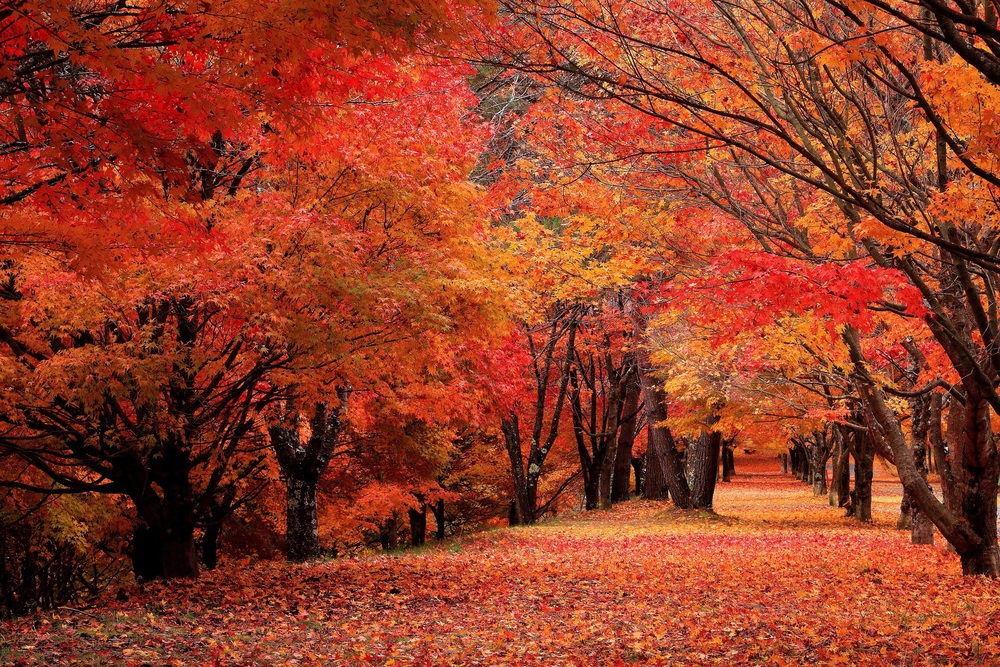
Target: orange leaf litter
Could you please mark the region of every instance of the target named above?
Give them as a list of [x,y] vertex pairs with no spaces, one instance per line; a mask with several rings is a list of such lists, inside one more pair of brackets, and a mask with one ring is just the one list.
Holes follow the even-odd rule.
[[0,660],[6,665],[227,665],[711,665],[929,665],[1000,664],[1000,591],[995,581],[961,577],[957,558],[942,546],[910,546],[907,533],[894,530],[899,488],[884,470],[875,482],[876,526],[861,526],[790,477],[775,473],[776,461],[744,460],[734,483],[718,485],[715,514],[679,512],[659,503],[632,501],[613,510],[550,522],[537,527],[495,530],[415,552],[352,558],[305,566],[270,563],[221,569],[195,582],[146,585],[121,602],[112,596],[89,608],[60,610],[2,625]]

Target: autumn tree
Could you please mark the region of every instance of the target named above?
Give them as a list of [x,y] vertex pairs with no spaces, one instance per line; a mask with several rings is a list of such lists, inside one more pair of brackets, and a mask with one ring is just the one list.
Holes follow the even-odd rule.
[[[364,104],[363,84],[397,81],[397,60],[420,44],[430,47],[456,35],[471,6],[414,5],[403,19],[393,9],[354,4],[336,13],[279,3],[260,14],[239,3],[180,12],[154,3],[125,8],[116,3],[73,5],[34,2],[11,5],[0,16],[4,33],[10,146],[3,159],[5,234],[15,254],[5,265],[3,340],[8,354],[5,448],[48,476],[53,486],[32,486],[42,492],[94,490],[129,495],[138,510],[133,554],[139,576],[189,576],[197,573],[194,540],[199,527],[212,543],[225,516],[260,489],[265,411],[291,397],[305,357],[320,367],[338,352],[314,356],[326,341],[305,329],[323,318],[315,302],[274,288],[289,276],[272,265],[317,218],[297,207],[300,182],[288,175],[306,173],[343,183],[304,155],[312,144],[330,149],[337,118],[351,103]],[[369,215],[351,218],[356,238],[381,207],[408,205],[384,198],[351,203]],[[298,254],[294,264],[303,269],[320,255]],[[454,203],[472,190],[444,188]],[[339,241],[352,243],[344,225],[335,225]],[[358,174],[357,166],[340,162],[343,174]],[[388,180],[405,180],[405,166]],[[326,263],[338,256],[326,245]],[[419,195],[417,183],[404,186]]]

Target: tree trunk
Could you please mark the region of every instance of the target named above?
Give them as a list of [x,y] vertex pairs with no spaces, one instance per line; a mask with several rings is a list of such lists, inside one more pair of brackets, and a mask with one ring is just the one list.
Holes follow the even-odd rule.
[[162,491],[162,498],[148,487],[145,493],[137,499],[133,497],[139,516],[133,528],[133,543],[132,558],[134,575],[140,580],[182,578],[196,578],[200,572],[194,533],[194,518],[188,504],[190,497],[190,485],[183,480],[165,486]]
[[[930,400],[926,395],[911,399],[911,449],[918,473],[926,483],[928,472],[927,462],[928,458],[928,441],[930,422]],[[912,502],[910,495],[907,491],[904,496],[907,500],[911,500],[909,510],[910,518],[911,540],[912,544],[933,544],[934,538],[933,524],[916,502]]]
[[829,456],[829,445],[825,429],[823,432],[818,431],[813,434],[814,444],[806,449],[810,459],[810,473],[811,477],[810,481],[813,487],[813,492],[815,496],[827,495],[828,491],[826,472],[826,466]]
[[1000,576],[1000,554],[997,543],[997,498],[1000,469],[990,421],[990,409],[985,400],[977,400],[970,390],[965,407],[953,404],[951,408],[962,425],[953,435],[954,443],[949,439],[949,466],[956,481],[957,501],[962,517],[978,538],[979,543],[962,548],[956,547],[962,562],[963,573],[987,575],[993,577]]
[[517,413],[511,412],[507,417],[501,420],[501,428],[511,466],[511,477],[513,485],[512,510],[509,514],[509,525],[527,525],[535,522],[535,505],[529,496],[528,481],[524,468],[524,461],[521,449],[519,419]]
[[299,479],[286,477],[286,529],[287,557],[292,562],[301,562],[318,557],[321,551],[318,529],[316,494],[317,483],[310,479]]
[[814,465],[812,474],[813,476],[813,492],[815,496],[823,496],[828,494],[826,471],[825,467],[820,468],[820,467]]
[[612,509],[612,489],[615,458],[617,452],[616,439],[610,436],[605,438],[604,450],[601,459],[601,464],[598,474],[598,506],[602,509]]
[[850,501],[850,450],[845,439],[846,437],[844,430],[838,425],[838,454],[834,466],[834,477],[831,488],[831,493],[836,497],[836,506],[843,507]]
[[584,483],[585,505],[586,510],[593,510],[599,508],[600,499],[599,495],[600,477],[600,461],[595,461],[585,467]]
[[956,510],[954,486],[954,480],[948,460],[942,426],[943,396],[935,392],[931,397],[929,411],[929,420],[928,439],[935,467],[941,479],[944,506],[952,511]]
[[990,544],[984,543],[981,548],[961,553],[960,558],[964,575],[981,575],[997,578],[1000,574],[1000,552],[996,543]]
[[291,562],[301,562],[318,557],[321,553],[316,500],[319,481],[335,452],[350,392],[349,388],[341,387],[337,389],[339,404],[332,409],[325,403],[317,403],[309,420],[310,438],[304,442],[300,439],[299,413],[293,402],[289,401],[286,414],[281,421],[268,429],[270,440],[286,484],[286,555]]
[[724,443],[722,451],[722,482],[731,482],[735,472],[734,452],[733,443],[729,442],[728,444]]
[[911,504],[911,542],[914,544],[923,544],[932,545],[934,542],[934,525],[924,512],[920,511],[916,504]]
[[634,443],[641,388],[634,377],[628,386],[623,407],[623,418],[618,437],[617,450],[615,458],[611,498],[612,502],[618,502],[627,501],[630,496],[630,477],[632,462],[632,451]]
[[899,530],[912,530],[912,502],[909,494],[905,489],[901,500],[899,516],[897,520],[896,529]]
[[872,483],[874,468],[874,446],[867,434],[859,434],[856,439],[855,482],[853,510],[855,518],[861,522],[868,523],[872,521],[871,509],[872,491]]
[[654,500],[666,500],[669,496],[666,473],[663,467],[663,457],[657,452],[652,451],[654,447],[664,446],[655,438],[652,425],[647,425],[647,449],[645,457],[646,462],[642,486],[642,496],[647,499]]
[[[931,399],[926,393],[918,393],[909,398],[910,416],[910,446],[914,468],[925,485],[928,474],[927,458],[929,432],[932,420]],[[921,509],[918,503],[914,502],[910,491],[904,487],[904,491],[897,528],[909,528],[911,533],[911,542],[915,544],[933,544],[933,525]],[[926,366],[926,357],[912,339],[908,338],[903,341],[903,347],[908,351],[910,362],[904,371],[910,389],[916,388],[921,369]]]
[[789,449],[789,458],[792,472],[796,479],[806,483],[812,483],[810,475],[809,456],[806,448],[800,436],[796,436],[792,441],[792,445]]
[[382,525],[380,532],[380,540],[383,551],[388,551],[395,550],[398,545],[398,517],[394,514],[386,519]]
[[643,496],[645,489],[644,489],[646,453],[645,453],[640,457],[632,458],[631,463],[633,469],[635,480],[635,494],[638,496]]
[[161,534],[148,526],[140,519],[133,528],[132,551],[131,556],[134,574],[136,579],[144,581],[163,577],[162,543]]
[[175,528],[167,533],[163,543],[163,577],[167,579],[178,578],[197,578],[199,570],[193,526],[174,527]]
[[426,540],[427,518],[427,504],[422,502],[419,509],[408,508],[408,512],[410,532],[410,545],[416,547],[423,546]]
[[[643,482],[644,497],[656,499],[671,498],[675,506],[687,510],[691,505],[691,495],[682,464],[671,432],[664,423],[667,418],[666,397],[658,387],[652,374],[653,368],[648,351],[642,342],[636,349],[637,369],[649,431],[647,450],[647,474]],[[645,342],[644,325],[639,314],[633,313],[636,340]]]
[[445,538],[445,523],[446,519],[445,514],[445,504],[444,499],[439,498],[432,510],[435,520],[436,529],[435,534],[436,540],[440,542]]
[[709,509],[713,506],[714,492],[719,471],[722,436],[720,432],[704,429],[697,439],[693,441],[689,451],[688,460],[688,465],[691,475],[691,491],[692,507],[702,509]]
[[778,455],[779,459],[780,466],[780,470],[782,474],[788,474],[790,470],[789,459],[788,453],[782,453]]
[[656,387],[648,372],[640,366],[640,374],[648,425],[647,465],[646,478],[644,482],[644,497],[652,499],[672,499],[675,506],[682,509],[691,508],[691,493],[672,434],[667,426],[663,424],[667,417],[664,396]]
[[217,567],[218,561],[218,546],[221,533],[222,523],[217,522],[209,525],[205,528],[201,542],[201,562],[207,570],[213,570]]
[[[960,555],[964,574],[979,574],[995,577],[1000,576],[1000,551],[997,544],[997,496],[1000,465],[990,422],[990,405],[982,395],[982,379],[971,372],[963,377],[964,405],[952,404],[949,416],[947,466],[954,478],[955,504],[959,511],[955,512],[940,502],[919,472],[896,417],[885,401],[884,396],[868,370],[857,332],[848,326],[841,334],[849,349],[855,372],[860,380],[855,382],[855,388],[886,443],[891,449],[900,479],[914,500]],[[927,323],[932,329],[939,324],[928,318]],[[938,336],[943,344],[951,340],[944,336]]]

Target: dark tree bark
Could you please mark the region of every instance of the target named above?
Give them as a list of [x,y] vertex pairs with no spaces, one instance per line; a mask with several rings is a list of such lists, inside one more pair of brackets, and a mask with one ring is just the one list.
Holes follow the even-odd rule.
[[588,464],[582,464],[582,468],[584,480],[584,506],[587,511],[591,510],[598,509],[600,505],[599,489],[600,473],[599,469],[601,461],[597,460],[596,465],[592,463]]
[[140,522],[133,530],[133,543],[132,558],[133,570],[137,579],[146,580],[161,578],[181,578],[196,577],[199,571],[194,538],[194,526],[174,525],[168,528],[161,525],[153,526]]
[[899,514],[896,525],[896,530],[911,530],[912,526],[912,502],[909,493],[904,490],[901,500]]
[[850,500],[850,451],[846,438],[850,437],[842,424],[834,424],[833,426],[836,443],[837,451],[833,469],[833,478],[830,491],[830,504],[835,506],[844,507]]
[[159,493],[150,488],[138,499],[133,498],[139,515],[133,530],[133,568],[138,579],[170,578],[189,578],[198,576],[199,568],[196,545],[194,536],[195,530],[194,512],[187,505],[193,496],[186,471],[173,471],[177,473],[165,479],[169,479]]
[[311,478],[300,479],[286,479],[286,550],[288,559],[293,562],[300,562],[319,556],[321,549],[319,537],[316,495],[318,481]]
[[652,425],[647,423],[647,449],[645,457],[645,465],[642,488],[642,496],[647,499],[654,500],[665,500],[669,498],[669,491],[667,483],[667,474],[663,465],[664,456],[657,451],[653,451],[654,448],[660,448],[664,446],[659,439],[665,436],[655,434]]
[[230,487],[218,501],[213,503],[203,524],[203,534],[201,542],[201,563],[207,570],[214,570],[218,563],[218,548],[225,520],[236,507],[237,493],[236,487]]
[[[896,417],[886,403],[882,392],[869,373],[857,334],[853,329],[847,329],[842,335],[850,351],[854,368],[858,375],[857,390],[887,446],[891,449],[900,479],[912,498],[959,554],[964,574],[970,575],[979,574],[994,577],[1000,576],[1000,550],[997,545],[997,479],[1000,474],[995,443],[990,425],[990,405],[979,392],[978,379],[964,376],[964,405],[952,405],[949,411],[948,448],[948,466],[954,479],[955,505],[958,511],[953,512],[935,497],[932,490],[920,473]],[[931,327],[937,326],[936,322],[928,321]]]
[[635,493],[638,497],[644,495],[644,485],[646,465],[646,455],[645,453],[640,457],[636,457],[632,458],[631,462],[635,480]]
[[780,469],[781,473],[785,474],[789,474],[791,468],[789,458],[789,454],[786,452],[778,455],[779,459]]
[[735,474],[734,447],[734,438],[723,441],[722,458],[722,482],[731,482]]
[[630,496],[630,481],[633,463],[632,451],[635,439],[640,407],[641,388],[637,379],[633,373],[632,380],[628,383],[623,410],[623,417],[619,433],[617,453],[615,459],[611,500],[615,502],[627,501]]
[[[930,399],[926,396],[921,396],[911,400],[912,427],[911,432],[911,449],[918,473],[925,482],[928,474],[927,461],[927,449],[930,414]],[[933,524],[927,516],[916,503],[910,502],[910,518],[911,540],[912,544],[933,544],[934,538],[934,531]]]
[[397,515],[394,513],[383,522],[380,528],[380,542],[383,551],[390,551],[395,550],[398,546],[398,537],[399,521]]
[[410,532],[410,545],[416,547],[423,546],[426,541],[427,517],[427,504],[418,500],[420,503],[420,507],[416,509],[412,508],[408,508],[408,513]]
[[270,441],[286,484],[286,558],[295,563],[318,557],[321,553],[316,500],[319,481],[335,453],[350,390],[345,388],[338,389],[339,405],[331,410],[326,404],[318,403],[309,421],[310,433],[306,443],[301,440],[299,412],[292,403],[282,420],[269,428]]
[[826,468],[831,452],[832,438],[828,437],[828,430],[825,426],[822,431],[815,431],[806,445],[806,450],[809,460],[809,480],[812,485],[814,495],[819,496],[828,494]]
[[795,478],[803,482],[811,484],[810,465],[809,456],[806,445],[806,440],[805,436],[796,436],[792,438],[792,445],[789,449],[789,458],[792,472]]
[[711,509],[713,505],[714,493],[718,476],[722,444],[722,436],[720,432],[705,428],[697,439],[693,440],[689,448],[687,463],[690,475],[691,501],[692,507],[698,509]]
[[966,405],[961,405],[953,401],[948,412],[954,414],[955,428],[949,428],[948,461],[954,483],[955,503],[962,517],[978,538],[978,543],[964,548],[956,545],[965,574],[984,574],[995,577],[1000,575],[1000,552],[997,545],[997,481],[1000,473],[990,420],[990,409],[985,400],[979,400],[973,392],[967,391]]
[[956,500],[955,481],[948,458],[947,449],[942,424],[943,396],[938,393],[933,393],[930,400],[928,440],[935,460],[937,469],[941,479],[943,503],[950,512],[956,513],[960,511]]
[[[931,419],[931,397],[926,393],[917,393],[909,398],[911,428],[910,437],[910,447],[916,471],[925,484],[927,480],[928,441]],[[913,502],[909,491],[904,488],[900,519],[897,523],[897,528],[909,528],[911,532],[911,542],[915,544],[933,544],[933,525],[917,503]],[[908,352],[909,362],[903,371],[910,389],[917,389],[917,383],[922,368],[926,366],[926,359],[923,353],[910,337],[903,341],[903,346]]]
[[445,512],[445,504],[444,499],[439,498],[432,509],[436,524],[435,536],[436,540],[440,542],[445,538],[446,519]]
[[856,433],[855,444],[855,484],[853,500],[854,517],[861,522],[868,523],[872,522],[871,507],[875,450],[874,445],[868,435],[863,433]]
[[205,528],[201,543],[201,564],[208,570],[214,570],[218,564],[218,547],[221,535],[222,523],[212,524]]

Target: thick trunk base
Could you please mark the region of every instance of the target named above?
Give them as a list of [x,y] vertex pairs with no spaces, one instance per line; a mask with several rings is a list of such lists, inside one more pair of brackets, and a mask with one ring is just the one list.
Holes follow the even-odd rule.
[[287,479],[287,488],[286,527],[287,559],[292,562],[301,562],[318,557],[322,551],[318,533],[318,523],[316,505],[316,485],[304,480]]
[[974,552],[960,554],[962,569],[964,575],[978,575],[991,577],[995,578],[1000,576],[1000,551],[996,542],[992,544],[984,547]]
[[715,487],[718,476],[721,448],[721,433],[714,431],[703,431],[697,440],[693,444],[689,453],[690,482],[692,507],[699,509],[710,509],[713,504]]
[[424,546],[426,539],[427,520],[426,511],[426,505],[422,505],[420,509],[409,509],[408,511],[410,530],[410,544],[415,547]]
[[196,578],[200,574],[193,528],[182,527],[163,530],[152,529],[145,524],[141,524],[134,527],[132,560],[134,575],[140,580],[184,578]]

